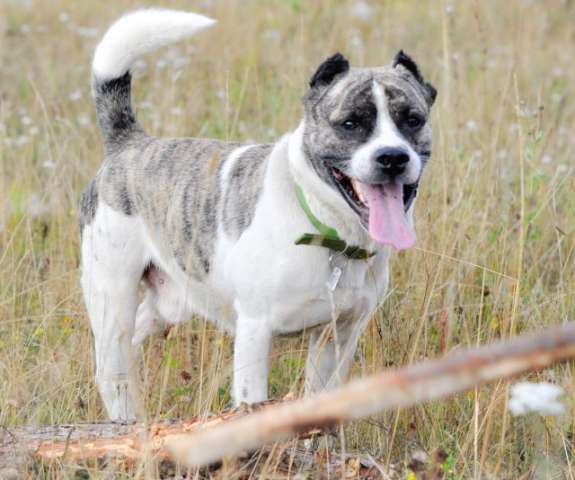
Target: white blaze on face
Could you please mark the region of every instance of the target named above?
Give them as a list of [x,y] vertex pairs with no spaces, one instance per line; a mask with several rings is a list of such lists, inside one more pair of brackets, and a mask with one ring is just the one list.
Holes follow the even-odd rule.
[[385,147],[403,148],[408,152],[410,159],[405,172],[399,179],[403,184],[409,184],[414,183],[418,180],[421,169],[421,161],[418,155],[398,130],[388,110],[387,99],[383,87],[378,83],[374,81],[372,85],[372,91],[377,113],[376,125],[372,134],[368,142],[356,151],[351,160],[350,169],[350,175],[355,178],[363,182],[370,182],[374,176],[377,166],[375,160],[377,151]]
[[[373,87],[373,94],[377,109],[377,123],[372,139],[353,156],[351,164],[352,185],[358,196],[367,206],[369,210],[369,232],[371,237],[379,243],[392,246],[397,250],[407,249],[415,244],[416,238],[412,228],[406,217],[403,199],[403,184],[415,182],[419,175],[421,163],[418,156],[400,134],[389,114],[385,94],[382,87],[374,82]],[[369,179],[376,177],[375,173],[379,167],[376,162],[377,151],[386,147],[402,148],[409,152],[410,160],[404,174],[384,184],[372,184]]]

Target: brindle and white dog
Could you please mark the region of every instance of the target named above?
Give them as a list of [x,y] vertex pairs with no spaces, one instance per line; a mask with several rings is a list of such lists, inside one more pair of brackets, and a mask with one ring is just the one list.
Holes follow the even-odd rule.
[[[130,105],[131,64],[143,54],[189,36],[213,24],[213,20],[197,14],[155,9],[130,12],[111,26],[96,49],[93,65],[93,92],[104,145],[104,162],[82,197],[80,219],[82,235],[82,286],[95,340],[97,383],[110,418],[129,421],[142,414],[138,377],[137,344],[161,324],[176,324],[197,313],[234,333],[233,398],[236,404],[267,399],[268,358],[272,336],[310,329],[310,342],[306,372],[306,392],[311,393],[337,385],[348,370],[360,335],[387,290],[390,246],[399,251],[415,244],[411,218],[416,190],[431,150],[430,110],[436,95],[435,89],[423,80],[415,63],[401,51],[388,67],[352,68],[341,54],[334,55],[319,66],[304,97],[305,115],[297,128],[273,144],[251,144],[192,138],[167,139],[150,137],[137,122]],[[139,306],[139,285],[145,285],[145,297]]]

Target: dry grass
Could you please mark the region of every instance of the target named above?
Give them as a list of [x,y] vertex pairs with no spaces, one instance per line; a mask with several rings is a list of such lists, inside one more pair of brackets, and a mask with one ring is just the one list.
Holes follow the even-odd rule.
[[[434,115],[435,147],[417,205],[418,247],[393,259],[393,292],[362,338],[353,373],[361,375],[550,324],[575,316],[575,265],[574,84],[575,4],[570,0],[433,2],[372,0],[369,18],[361,19],[363,1],[229,0],[219,2],[174,0],[156,3],[204,12],[221,20],[216,28],[190,41],[146,58],[134,85],[139,120],[155,135],[196,135],[269,141],[296,125],[301,114],[300,98],[314,66],[327,55],[341,49],[357,65],[385,64],[400,47],[412,54],[440,92]],[[98,37],[115,16],[142,3],[137,1],[3,0],[0,11],[0,425],[55,423],[102,419],[103,413],[94,385],[90,332],[79,290],[77,208],[79,194],[100,163],[100,145],[89,89],[89,62]],[[507,384],[501,384],[451,399],[353,424],[346,428],[346,446],[397,465],[403,478],[413,450],[444,451],[449,455],[444,465],[448,478],[538,478],[573,477],[573,415],[557,419],[513,418],[506,412]],[[150,341],[145,369],[149,413],[157,418],[186,417],[223,409],[229,402],[231,339],[199,319],[173,330],[165,341]],[[297,339],[276,342],[270,382],[273,396],[299,391],[305,343]],[[536,376],[561,384],[571,395],[575,389],[571,367],[561,367]]]

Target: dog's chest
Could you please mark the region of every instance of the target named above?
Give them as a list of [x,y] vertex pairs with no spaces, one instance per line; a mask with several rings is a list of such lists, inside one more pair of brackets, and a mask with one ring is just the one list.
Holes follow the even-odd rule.
[[275,331],[282,333],[294,332],[328,322],[343,315],[353,315],[357,317],[370,314],[377,306],[387,288],[388,279],[387,262],[367,262],[331,256],[329,260],[312,263],[302,263],[300,272],[292,272],[292,281],[285,282],[285,285],[291,285],[295,288],[286,288],[283,300],[279,302],[280,307],[275,309],[277,313],[271,317]]

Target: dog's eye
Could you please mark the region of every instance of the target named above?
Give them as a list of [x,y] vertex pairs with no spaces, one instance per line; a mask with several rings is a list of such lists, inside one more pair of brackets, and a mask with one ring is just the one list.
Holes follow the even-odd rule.
[[423,118],[417,115],[411,115],[407,117],[406,122],[407,127],[413,130],[417,129],[423,126],[424,121]]
[[359,122],[356,118],[352,117],[350,117],[341,123],[341,127],[346,130],[351,131],[355,129],[359,126]]

